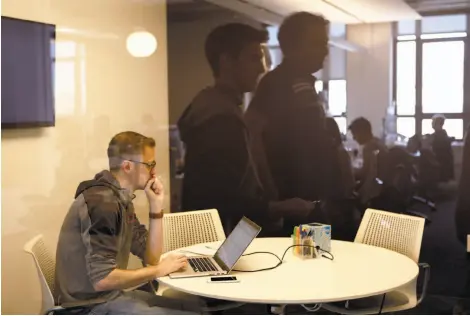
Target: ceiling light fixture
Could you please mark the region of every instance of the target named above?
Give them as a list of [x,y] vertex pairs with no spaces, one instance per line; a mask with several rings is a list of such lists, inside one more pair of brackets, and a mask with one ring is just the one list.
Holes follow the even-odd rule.
[[138,30],[128,35],[126,42],[126,47],[128,51],[133,57],[140,58],[148,57],[152,55],[156,50],[158,46],[157,40],[153,34],[147,31],[143,30]]

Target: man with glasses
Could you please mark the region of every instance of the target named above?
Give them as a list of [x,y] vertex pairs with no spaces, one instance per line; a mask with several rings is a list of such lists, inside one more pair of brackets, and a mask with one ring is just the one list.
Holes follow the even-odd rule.
[[[155,140],[130,131],[120,133],[113,137],[108,146],[109,169],[98,173],[93,179],[80,183],[75,194],[75,199],[65,217],[60,233],[57,247],[55,296],[59,304],[72,303],[89,300],[95,300],[100,303],[81,311],[97,314],[181,314],[181,311],[155,306],[156,295],[140,291],[123,292],[124,289],[135,287],[183,268],[188,264],[186,258],[181,255],[170,255],[160,261],[163,245],[163,205],[164,191],[161,183],[156,176],[155,163]],[[140,224],[134,211],[133,201],[136,190],[144,190],[149,204],[149,230]],[[146,267],[134,270],[127,269],[130,252],[145,261]]]

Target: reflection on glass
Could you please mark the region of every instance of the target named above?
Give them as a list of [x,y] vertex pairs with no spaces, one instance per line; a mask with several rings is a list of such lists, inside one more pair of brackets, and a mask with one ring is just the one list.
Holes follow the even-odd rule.
[[415,127],[416,121],[415,123],[415,118],[409,117],[401,117],[397,118],[397,133],[404,136],[409,138],[415,135],[416,131]]
[[57,116],[68,116],[74,114],[75,102],[75,61],[68,61],[60,60],[56,59],[55,66],[55,73],[56,77],[55,84],[55,95],[56,101],[55,112]]
[[53,63],[53,67],[55,68],[54,77],[55,113],[58,117],[63,116],[69,116],[80,113],[85,113],[86,109],[86,84],[85,71],[86,67],[85,52],[85,46],[79,42],[68,40],[62,40],[51,43],[55,48]]
[[329,52],[328,65],[329,63],[329,79],[331,80],[342,79],[346,78],[346,50],[335,47],[330,47]]
[[400,41],[405,41],[416,40],[416,35],[399,35],[398,37],[397,35],[397,40]]
[[76,43],[72,41],[56,41],[55,44],[55,57],[58,58],[73,58],[76,56],[77,52]]
[[322,75],[323,71],[321,70],[320,70],[313,74],[314,76],[317,80],[321,80],[322,79]]
[[466,37],[468,33],[464,32],[456,32],[454,33],[440,33],[424,34],[420,36],[422,40],[423,39],[436,39],[453,38]]
[[318,94],[320,92],[323,91],[323,81],[319,80],[318,79],[315,83],[315,89]]
[[[463,139],[464,130],[463,127],[463,120],[461,119],[446,119],[445,121],[444,128],[447,132],[449,137],[454,137],[457,139]],[[431,134],[435,132],[432,128],[432,119],[424,119],[422,122],[422,133],[423,135],[427,134]]]
[[329,90],[328,94],[329,100],[329,110],[332,115],[341,115],[346,112],[347,103],[347,99],[346,80],[329,80]]
[[330,37],[340,37],[344,38],[346,35],[346,24],[342,23],[330,23],[329,34]]
[[[86,106],[87,102],[86,97],[87,92],[86,87],[86,63],[84,58],[82,58],[80,64],[80,79],[81,105],[81,109],[82,113],[86,113]],[[82,56],[85,56],[85,48],[86,47],[82,46]]]
[[279,28],[278,26],[268,26],[267,29],[269,37],[267,45],[270,46],[279,46],[279,44],[277,36]]
[[347,134],[347,121],[345,117],[334,117],[335,120],[338,125],[339,128],[341,133],[345,135]]
[[422,22],[422,33],[440,33],[451,32],[466,31],[466,14],[459,14],[457,15],[447,15],[431,16],[427,16],[423,17]]
[[415,20],[402,20],[397,23],[398,25],[398,34],[401,35],[406,35],[415,34],[415,28],[416,24]]
[[451,41],[449,42],[435,42],[423,44],[423,85],[422,89],[423,109],[423,113],[460,113],[463,109],[463,82],[464,60],[464,41]]
[[283,56],[280,48],[278,47],[270,47],[269,50],[271,61],[271,70],[278,66],[282,61]]
[[413,115],[415,112],[415,94],[416,64],[416,42],[399,42],[397,45],[397,61],[396,65],[397,69],[396,87],[397,101],[397,115]]

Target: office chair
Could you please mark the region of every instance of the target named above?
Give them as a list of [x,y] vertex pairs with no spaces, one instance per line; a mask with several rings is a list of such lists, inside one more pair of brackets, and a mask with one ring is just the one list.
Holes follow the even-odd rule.
[[[186,212],[170,213],[165,213],[163,217],[164,253],[178,249],[202,243],[221,241],[225,240],[226,236],[217,209],[203,210]],[[242,306],[245,303],[229,302],[218,300],[208,301],[208,307],[204,309],[207,312],[217,312]],[[160,284],[156,294],[165,296],[165,292],[170,291],[166,286]]]
[[433,205],[429,205],[428,201],[415,195],[414,176],[414,169],[409,156],[402,148],[392,148],[387,152],[383,152],[377,151],[372,158],[369,167],[369,173],[364,184],[359,192],[361,197],[361,201],[363,205],[363,209],[372,208],[425,218],[428,225],[431,221],[426,214],[411,210],[415,203],[422,203],[432,209]]
[[38,235],[26,243],[24,247],[24,251],[29,254],[30,254],[36,267],[41,286],[42,300],[41,313],[46,315],[55,314],[69,314],[74,312],[76,313],[81,310],[90,308],[97,304],[104,303],[105,300],[100,299],[77,302],[72,303],[60,304],[57,303],[54,298],[55,282],[55,260],[47,248],[43,240],[43,235]]
[[163,234],[164,242],[164,252],[166,252],[181,248],[190,246],[201,243],[220,241],[224,240],[226,237],[217,209],[211,209],[209,210],[203,210],[187,212],[169,213],[164,214],[163,219],[163,226],[164,230]]
[[418,197],[414,195],[414,190],[413,177],[404,165],[398,165],[393,168],[393,174],[388,182],[384,182],[382,186],[382,191],[380,195],[370,203],[370,207],[407,215],[422,217],[426,220],[426,224],[432,223],[428,216],[420,212],[412,210],[412,207],[417,203],[421,203],[429,207],[426,200],[422,200]]
[[[426,294],[430,276],[430,266],[425,263],[418,263],[420,252],[424,228],[424,219],[418,217],[392,213],[371,209],[366,210],[354,242],[385,248],[399,253],[408,257],[418,264],[424,271],[424,277],[421,294],[418,299],[416,288],[417,288],[417,279],[394,291],[386,293],[382,313],[389,313],[407,310],[415,307],[421,303]],[[379,312],[383,294],[363,299],[352,300],[344,302],[344,306],[339,306],[335,304],[322,304],[323,308],[332,312],[343,314],[375,314]],[[353,306],[361,306],[356,308]]]

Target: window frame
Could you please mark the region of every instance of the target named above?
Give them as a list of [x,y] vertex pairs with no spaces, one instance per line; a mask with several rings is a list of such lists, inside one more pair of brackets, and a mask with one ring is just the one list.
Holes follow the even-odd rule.
[[[469,38],[470,32],[470,14],[466,14],[466,31],[467,36],[443,38],[421,38],[422,32],[422,20],[415,20],[415,38],[403,39],[399,39],[398,28],[398,22],[394,22],[393,33],[393,102],[396,104],[395,109],[395,114],[396,118],[415,118],[415,134],[422,135],[422,123],[424,119],[430,119],[436,114],[443,114],[448,119],[463,119],[463,129],[465,134],[466,127],[470,124],[470,44]],[[464,41],[464,59],[463,98],[463,108],[461,113],[424,113],[422,105],[423,73],[423,47],[425,43],[442,42],[452,42],[455,41]],[[411,41],[416,43],[416,54],[415,58],[416,62],[415,93],[415,114],[406,115],[398,114],[397,93],[397,43]],[[447,32],[450,33],[459,33],[457,32]],[[436,14],[431,15],[436,17]],[[444,32],[438,34],[445,34]]]

